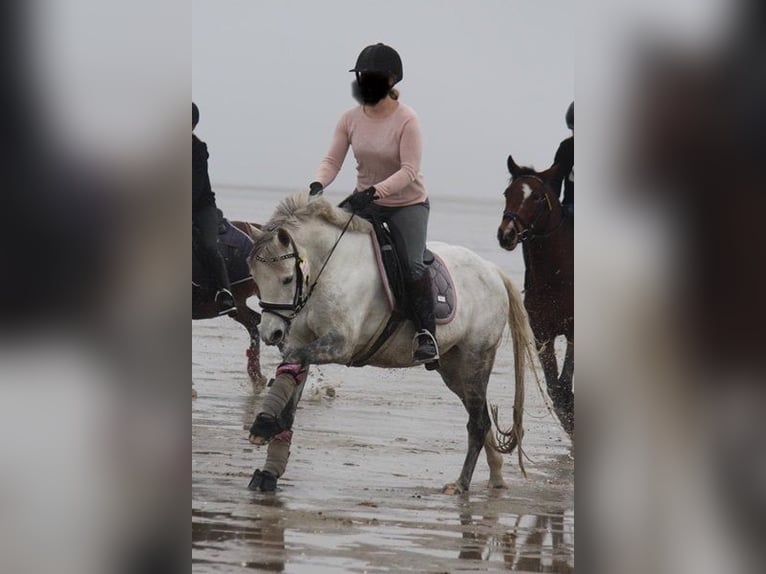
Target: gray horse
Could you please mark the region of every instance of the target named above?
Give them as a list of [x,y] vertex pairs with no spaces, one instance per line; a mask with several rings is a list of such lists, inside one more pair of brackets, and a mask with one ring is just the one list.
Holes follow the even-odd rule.
[[[262,230],[251,230],[254,244],[249,260],[252,275],[259,287],[264,311],[260,328],[262,339],[266,344],[279,346],[285,362],[303,365],[332,363],[349,365],[369,349],[387,322],[390,312],[377,266],[371,238],[372,228],[369,222],[336,207],[323,198],[310,198],[305,192],[284,199]],[[480,451],[485,449],[490,471],[490,485],[499,488],[507,486],[502,475],[502,454],[519,446],[519,463],[523,470],[521,447],[526,363],[533,353],[533,339],[520,293],[509,277],[496,266],[467,249],[442,243],[429,243],[429,249],[439,256],[450,270],[459,299],[454,320],[438,327],[436,333],[441,355],[438,371],[449,389],[459,397],[468,412],[468,451],[458,480],[445,486],[444,491],[451,494],[468,490]],[[486,396],[488,381],[506,325],[511,328],[515,368],[515,401],[512,427],[505,431],[497,430],[500,447],[494,434]],[[373,366],[388,368],[414,367],[412,348],[414,326],[407,320],[366,363]],[[304,384],[299,384],[289,406],[293,415]],[[251,435],[251,441],[258,444],[259,438]]]

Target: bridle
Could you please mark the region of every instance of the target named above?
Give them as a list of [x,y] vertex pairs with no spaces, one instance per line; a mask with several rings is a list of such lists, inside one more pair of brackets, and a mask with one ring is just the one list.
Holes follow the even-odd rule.
[[549,231],[536,232],[535,227],[545,212],[544,210],[547,205],[548,214],[554,210],[548,193],[548,186],[546,182],[536,175],[526,174],[514,178],[514,181],[526,178],[535,180],[542,184],[544,191],[545,203],[541,203],[534,213],[529,223],[518,213],[508,210],[503,212],[502,221],[508,220],[513,225],[516,220],[521,224],[522,229],[518,236],[518,240],[521,244],[526,240],[547,237],[554,233],[561,225],[565,217],[562,212],[558,223]]
[[[295,260],[295,274],[296,286],[292,303],[290,304],[269,303],[264,301],[259,301],[259,305],[264,313],[270,313],[279,317],[289,325],[294,318],[306,304],[314,286],[309,289],[308,292],[304,292],[304,285],[308,285],[309,277],[308,273],[304,274],[303,267],[304,260],[300,256],[294,241],[290,236],[290,241],[293,251],[287,254],[268,258],[262,257],[256,254],[254,258],[258,261],[265,263],[274,263],[294,258]],[[289,315],[282,312],[289,312]]]
[[288,327],[299,313],[305,306],[314,291],[320,277],[336,248],[340,240],[346,232],[355,214],[352,213],[332,247],[312,284],[305,292],[303,287],[308,286],[310,277],[308,273],[304,273],[304,266],[305,260],[299,255],[297,247],[291,235],[290,244],[293,252],[278,256],[266,258],[256,254],[252,257],[261,263],[274,263],[290,259],[295,259],[295,278],[296,286],[292,303],[290,304],[271,303],[259,300],[259,305],[264,313],[270,313],[282,319]]

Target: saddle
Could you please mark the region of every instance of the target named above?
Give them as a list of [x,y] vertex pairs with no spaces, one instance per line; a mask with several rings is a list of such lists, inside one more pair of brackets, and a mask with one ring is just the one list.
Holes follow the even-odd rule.
[[[404,321],[411,319],[412,315],[405,285],[405,274],[404,269],[387,225],[366,210],[358,214],[372,223],[373,229],[371,239],[381,280],[391,313],[388,323],[371,347],[360,356],[355,358],[348,366],[362,366],[382,347],[385,342],[399,327]],[[431,278],[436,325],[448,324],[455,316],[457,305],[457,293],[447,266],[439,256],[427,249],[424,253],[424,260]]]
[[[251,279],[250,270],[246,260],[252,248],[252,241],[250,237],[232,224],[219,210],[218,243],[219,250],[225,261],[231,285],[233,286]],[[192,271],[192,280],[193,286],[204,288],[212,288],[213,283],[202,259],[198,255],[196,247],[197,230],[193,228]]]
[[[388,230],[385,226],[374,226],[374,233],[371,237],[381,279],[388,303],[391,311],[399,310],[408,314],[409,302],[404,281],[405,276],[401,262]],[[439,256],[427,249],[424,253],[424,263],[428,266],[433,292],[435,317],[437,324],[447,324],[454,318],[457,302],[456,291],[447,266]]]

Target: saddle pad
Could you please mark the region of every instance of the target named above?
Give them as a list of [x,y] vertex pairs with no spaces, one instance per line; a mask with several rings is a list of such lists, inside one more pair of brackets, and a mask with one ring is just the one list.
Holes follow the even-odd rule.
[[[247,258],[252,247],[252,239],[224,218],[221,224],[218,238],[219,250],[225,261],[231,285],[250,280],[251,276],[247,262]],[[193,265],[192,274],[193,284],[199,286],[206,286],[210,284],[207,272],[203,264],[193,251]]]
[[436,321],[437,324],[447,324],[454,318],[457,306],[457,293],[449,271],[446,265],[438,255],[434,254],[434,259],[433,263],[429,265],[434,294],[434,305]]
[[[448,324],[455,316],[457,305],[457,293],[447,266],[437,254],[427,251],[427,255],[424,259],[428,265],[428,270],[430,274],[433,288],[435,317],[438,325]],[[391,311],[395,309],[395,297],[390,285],[380,252],[380,246],[375,234],[371,233],[371,238],[381,281],[388,304]]]

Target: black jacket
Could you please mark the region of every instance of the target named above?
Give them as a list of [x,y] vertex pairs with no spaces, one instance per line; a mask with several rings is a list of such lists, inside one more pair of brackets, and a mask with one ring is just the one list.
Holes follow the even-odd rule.
[[215,197],[211,187],[208,171],[208,153],[206,144],[193,134],[192,153],[192,165],[193,179],[192,183],[193,191],[193,211],[215,204]]
[[573,203],[574,189],[574,176],[573,172],[574,164],[574,137],[562,141],[556,153],[554,163],[560,164],[559,176],[555,184],[555,189],[560,190],[563,180],[564,188],[564,194],[562,203]]

